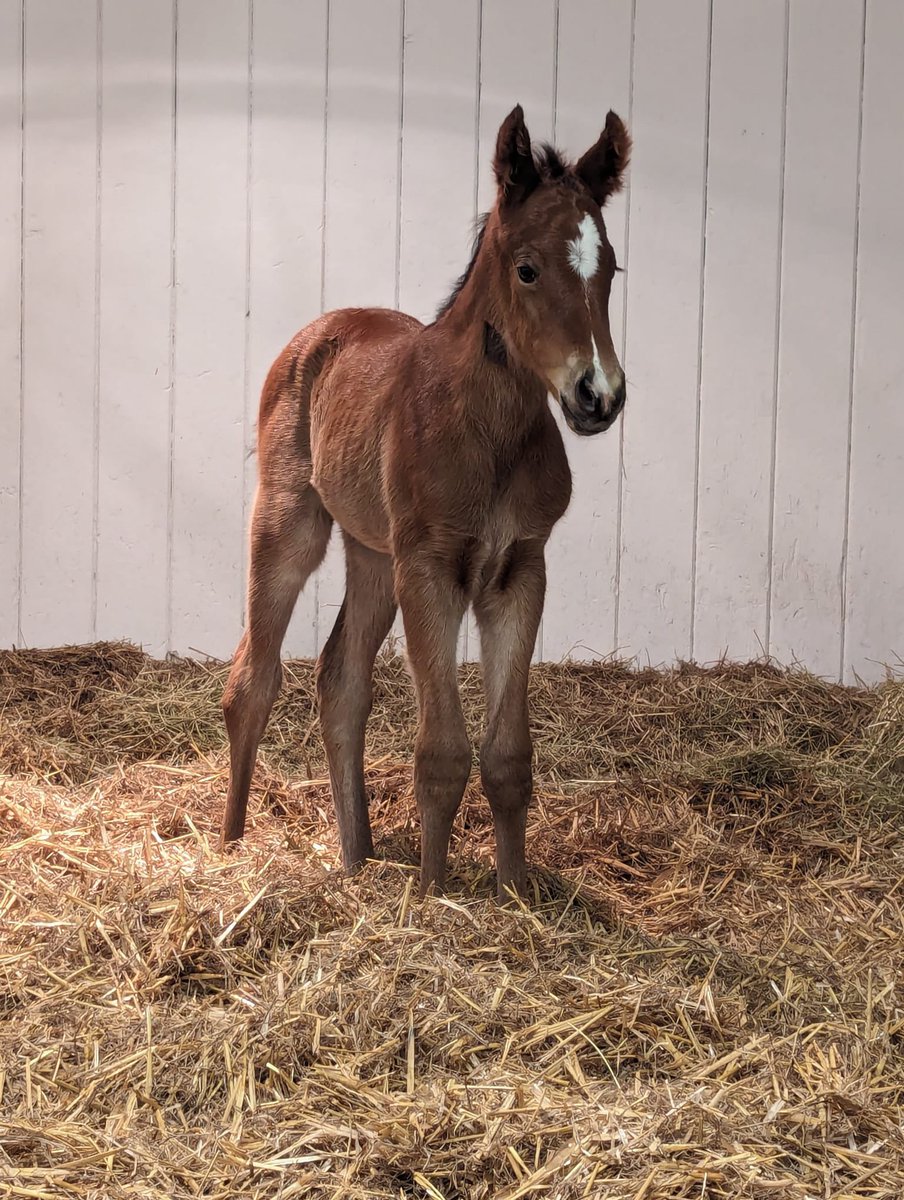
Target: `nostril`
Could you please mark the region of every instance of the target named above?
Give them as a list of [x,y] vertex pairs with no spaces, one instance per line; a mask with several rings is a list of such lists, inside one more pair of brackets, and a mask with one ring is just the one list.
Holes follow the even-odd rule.
[[581,408],[588,413],[594,413],[599,405],[599,398],[592,386],[593,370],[588,370],[580,379],[576,389],[576,397]]
[[613,396],[612,413],[617,414],[623,408],[626,400],[626,387],[624,379],[616,389]]

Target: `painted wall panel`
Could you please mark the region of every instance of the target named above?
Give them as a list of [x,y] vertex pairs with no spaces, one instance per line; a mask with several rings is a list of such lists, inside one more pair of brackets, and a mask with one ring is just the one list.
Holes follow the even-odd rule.
[[710,662],[724,655],[744,659],[759,656],[765,648],[771,518],[771,459],[774,415],[782,177],[786,0],[768,0],[756,6],[735,5],[731,0],[715,0],[713,19],[707,172],[695,593],[692,656]]
[[19,637],[19,524],[20,506],[19,473],[21,378],[20,346],[21,318],[22,200],[21,183],[23,98],[22,91],[22,8],[20,0],[0,0],[0,281],[0,375],[6,383],[0,392],[0,647],[13,646]]
[[437,308],[465,267],[470,254],[476,210],[476,173],[478,168],[475,141],[477,113],[479,1],[466,0],[454,6],[437,4],[432,0],[406,0],[403,117],[400,190],[401,212],[398,294],[398,307],[426,322],[433,321]]
[[790,9],[774,512],[769,650],[784,662],[799,658],[819,674],[838,675],[841,656],[843,547],[846,511],[856,219],[863,7],[848,0],[795,0]]
[[229,657],[240,635],[244,592],[243,551],[245,428],[245,357],[246,347],[249,130],[249,43],[248,6],[245,0],[180,0],[177,52],[175,255],[176,272],[171,626],[171,644],[178,651]]
[[642,656],[655,664],[690,654],[695,503],[696,424],[697,420],[709,35],[709,4],[702,0],[676,5],[666,0],[638,0],[636,11],[633,115],[634,150],[630,215],[630,255],[626,308],[628,343],[626,370],[630,395],[625,412],[622,540],[617,636],[618,653]]
[[98,391],[97,636],[104,639],[133,638],[158,655],[167,649],[171,386],[171,308],[174,142],[174,26],[172,5],[148,5],[139,0],[124,0],[104,8],[101,30],[101,154]]
[[904,121],[904,79],[900,67],[904,35],[904,8],[895,0],[868,0],[865,57],[856,313],[850,505],[846,550],[847,605],[843,665],[845,677],[882,678],[885,662],[900,670],[904,661],[904,558],[901,553],[904,518],[904,242],[900,201],[904,193],[904,158],[900,142]]
[[37,645],[91,641],[95,632],[94,566],[96,477],[96,352],[98,143],[98,34],[95,3],[88,0],[31,0],[25,8],[25,99],[23,384],[27,400],[23,422],[22,500],[21,633],[26,644]]
[[485,212],[495,199],[496,187],[492,171],[492,161],[499,125],[516,103],[521,103],[533,144],[552,138],[554,119],[556,57],[556,0],[482,0],[480,59],[480,94],[478,128],[478,211]]

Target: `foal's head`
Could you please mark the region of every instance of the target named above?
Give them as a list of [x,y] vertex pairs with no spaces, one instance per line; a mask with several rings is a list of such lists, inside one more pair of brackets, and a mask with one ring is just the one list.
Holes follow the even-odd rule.
[[504,121],[498,134],[494,165],[498,188],[497,202],[488,219],[482,242],[494,257],[495,316],[505,340],[519,358],[559,399],[567,422],[573,431],[586,436],[609,429],[624,405],[626,393],[624,373],[613,348],[609,319],[609,297],[616,263],[601,211],[608,198],[620,189],[632,142],[621,119],[610,110],[598,141],[572,166],[547,146],[534,155],[520,104]]

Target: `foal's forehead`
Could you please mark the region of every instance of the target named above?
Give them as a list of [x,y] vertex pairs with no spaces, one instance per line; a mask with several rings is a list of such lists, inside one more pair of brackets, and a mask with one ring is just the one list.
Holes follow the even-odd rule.
[[607,235],[600,211],[572,196],[550,196],[544,210],[537,213],[537,222],[543,229],[542,246],[544,251],[557,257],[561,255],[582,280],[589,280],[596,272],[604,256],[604,248],[607,243]]
[[579,277],[584,281],[591,279],[596,273],[599,266],[602,243],[601,231],[592,213],[587,211],[579,220],[576,234],[567,241],[567,256],[569,264]]

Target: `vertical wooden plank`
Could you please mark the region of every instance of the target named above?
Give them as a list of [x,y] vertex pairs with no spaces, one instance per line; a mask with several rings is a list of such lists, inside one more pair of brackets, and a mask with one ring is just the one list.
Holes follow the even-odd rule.
[[[556,45],[556,0],[482,0],[480,54],[480,96],[478,120],[478,213],[486,212],[495,202],[496,186],[492,170],[492,162],[499,125],[515,105],[521,103],[533,144],[552,140],[555,95]],[[479,636],[473,614],[468,615],[462,649],[468,659],[479,659]],[[543,634],[541,626],[535,657],[542,657]]]
[[492,161],[499,124],[517,103],[521,103],[533,144],[552,138],[556,52],[556,0],[483,0],[480,57],[480,92],[478,152],[478,208],[481,213],[490,208],[495,198],[495,183],[492,172]]
[[244,349],[245,344],[248,129],[248,0],[180,0],[178,11],[176,129],[176,287],[172,540],[171,555],[171,645],[176,651],[230,656],[240,635],[243,597]]
[[[250,305],[246,437],[246,535],[256,477],[256,460],[253,455],[260,392],[272,361],[296,331],[319,315],[321,302],[325,84],[326,75],[327,0],[254,0],[252,40],[253,99],[252,106]],[[285,641],[284,655],[307,658],[315,653],[316,582],[311,579],[298,601]]]
[[0,293],[0,376],[5,381],[0,393],[0,503],[0,647],[10,647],[18,641],[19,596],[19,519],[20,511],[19,474],[21,374],[20,343],[21,330],[22,238],[22,130],[23,108],[22,45],[22,0],[0,0],[0,276],[5,281]]
[[426,322],[432,321],[437,308],[468,261],[472,240],[475,194],[475,147],[479,0],[465,0],[455,5],[437,5],[434,0],[405,0],[405,45],[398,306]]
[[99,447],[97,545],[97,636],[105,639],[130,638],[155,655],[165,652],[167,637],[168,542],[167,516],[170,467],[170,394],[174,37],[172,4],[147,5],[141,0],[119,0],[103,10],[101,107],[102,121],[101,246],[99,361]]
[[849,414],[863,7],[848,0],[794,0],[790,11],[780,336],[775,478],[770,651],[783,662],[797,658],[816,673],[838,676],[841,649],[842,577]]
[[765,648],[771,516],[770,472],[774,400],[783,134],[786,0],[767,0],[755,6],[715,0],[713,15],[701,378],[701,409],[693,657],[710,662],[724,653],[743,660],[761,654]]
[[95,311],[97,163],[97,15],[94,0],[30,0],[25,10],[25,100],[24,385],[22,526],[23,530],[21,624],[24,643],[34,645],[89,641],[93,635],[93,532],[95,421]]
[[867,10],[861,155],[859,237],[849,532],[847,551],[847,617],[843,664],[846,677],[851,682],[855,673],[870,680],[883,677],[882,662],[901,668],[904,652],[904,559],[900,553],[904,506],[904,406],[901,401],[901,385],[904,378],[904,232],[901,220],[901,198],[904,194],[904,155],[901,151],[901,131],[904,127],[904,81],[900,66],[904,49],[904,7],[896,0],[869,0]]
[[655,663],[689,655],[694,531],[699,322],[700,318],[710,4],[705,0],[690,0],[678,6],[667,0],[636,0],[633,126],[635,145],[631,174],[630,253],[626,300],[628,404],[625,412],[622,538],[617,632],[619,653],[640,654]]
[[[348,305],[393,306],[396,298],[399,196],[399,157],[402,45],[402,0],[332,0],[330,7],[328,76],[325,247],[323,306],[325,311]],[[339,538],[335,535],[318,578],[317,642],[321,649],[335,620],[344,594],[344,565]]]
[[[603,436],[584,440],[570,434],[562,421],[563,434],[574,478],[571,507],[553,533],[547,551],[548,591],[543,623],[543,657],[554,660],[565,657],[596,658],[613,652],[617,549],[617,521],[620,424]],[[559,0],[556,124],[555,143],[575,160],[599,137],[609,107],[629,120],[633,4],[628,0],[607,0],[589,7],[580,0]],[[626,246],[626,196],[624,192],[610,200],[603,212],[607,231],[620,265],[624,265]],[[610,303],[610,321],[614,345],[621,356],[625,276],[615,276]],[[601,61],[608,64],[602,87],[598,73]]]

